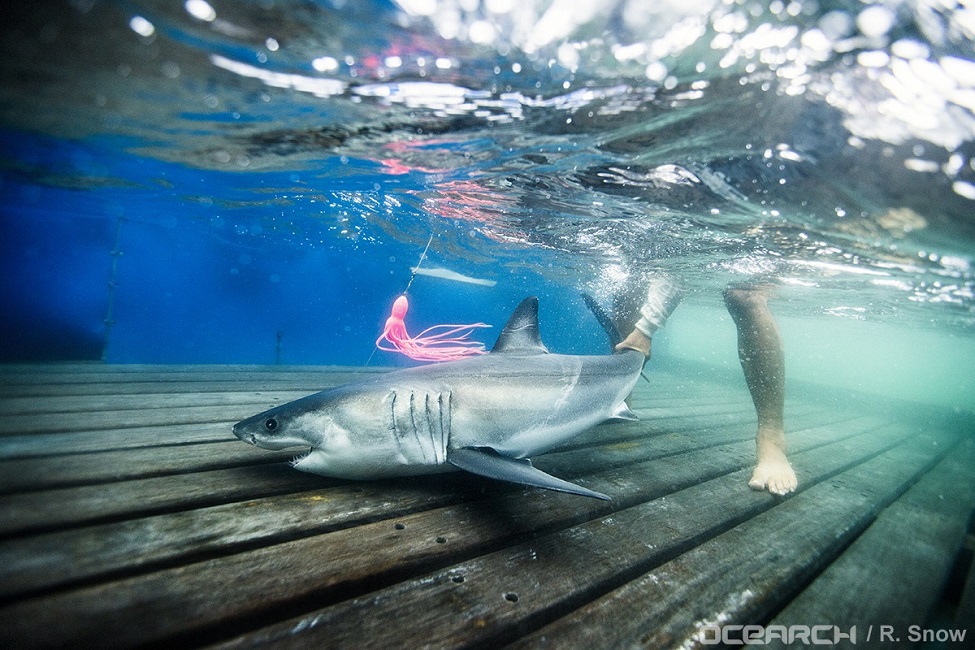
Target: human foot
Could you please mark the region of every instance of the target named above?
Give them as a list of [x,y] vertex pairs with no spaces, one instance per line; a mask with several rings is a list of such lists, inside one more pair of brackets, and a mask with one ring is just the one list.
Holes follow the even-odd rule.
[[794,491],[797,486],[797,478],[783,450],[778,445],[767,445],[759,447],[758,461],[749,484],[752,489],[759,490],[767,489],[770,493],[778,495],[785,495]]

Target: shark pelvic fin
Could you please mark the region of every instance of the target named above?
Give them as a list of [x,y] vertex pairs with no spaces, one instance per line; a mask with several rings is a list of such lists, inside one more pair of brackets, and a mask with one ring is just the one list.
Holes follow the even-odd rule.
[[613,413],[605,422],[618,422],[639,421],[639,417],[632,411],[629,408],[625,402],[620,402],[616,407]]
[[540,336],[538,322],[538,299],[534,297],[527,297],[519,304],[512,314],[497,340],[491,352],[496,353],[545,354],[549,352],[542,342]]
[[501,455],[489,448],[461,448],[448,450],[447,461],[458,468],[489,478],[511,482],[605,500],[611,500],[607,495],[590,490],[547,474],[532,466],[530,460],[512,458]]

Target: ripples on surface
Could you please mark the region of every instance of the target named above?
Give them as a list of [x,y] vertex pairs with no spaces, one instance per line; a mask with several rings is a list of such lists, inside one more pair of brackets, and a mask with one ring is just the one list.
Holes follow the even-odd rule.
[[[975,64],[972,51],[975,9],[932,2],[873,4],[796,2],[541,2],[501,0],[399,0],[395,3],[212,2],[158,3],[75,1],[67,12],[58,5],[26,6],[3,29],[3,123],[14,129],[82,140],[94,150],[124,157],[100,167],[87,157],[64,160],[11,147],[2,164],[9,173],[54,186],[118,186],[167,193],[171,208],[135,218],[180,218],[179,205],[220,208],[211,220],[236,238],[293,237],[298,245],[352,240],[365,249],[384,236],[422,243],[430,231],[444,234],[434,247],[444,257],[522,265],[528,246],[579,285],[620,281],[627,274],[665,269],[704,289],[774,275],[788,288],[795,312],[858,318],[916,317],[970,329],[975,322],[973,202],[975,198]],[[142,179],[124,156],[153,157],[199,173]]]

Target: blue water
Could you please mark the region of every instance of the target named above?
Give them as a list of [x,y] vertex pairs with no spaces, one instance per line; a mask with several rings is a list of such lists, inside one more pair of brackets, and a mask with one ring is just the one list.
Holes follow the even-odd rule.
[[734,332],[719,300],[722,287],[774,278],[791,376],[970,409],[975,399],[970,369],[975,361],[975,92],[974,11],[929,2],[606,2],[577,7],[550,2],[403,0],[396,2],[103,2],[76,0],[19,7],[0,26],[0,141],[2,361],[86,359],[120,363],[186,363],[403,364],[403,359],[372,349],[393,299],[404,290],[429,238],[433,237],[424,265],[495,283],[492,287],[419,274],[411,286],[410,326],[414,331],[439,322],[488,322],[497,329],[524,294],[541,298],[543,334],[550,349],[566,352],[601,352],[607,343],[578,295],[589,291],[604,303],[659,271],[679,276],[690,287],[689,298],[654,344],[657,360],[735,368]]

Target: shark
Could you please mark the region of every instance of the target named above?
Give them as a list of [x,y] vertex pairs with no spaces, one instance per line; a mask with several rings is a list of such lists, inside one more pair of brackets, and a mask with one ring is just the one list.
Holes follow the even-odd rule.
[[234,424],[233,432],[240,440],[271,451],[301,446],[310,449],[292,461],[295,469],[338,479],[367,480],[462,470],[488,478],[600,499],[610,497],[546,473],[533,466],[530,458],[554,449],[601,422],[638,420],[624,402],[640,377],[646,357],[639,351],[626,350],[609,355],[571,355],[550,353],[540,338],[537,297],[528,297],[513,312],[490,353],[476,357],[392,371],[326,390],[270,409]]

